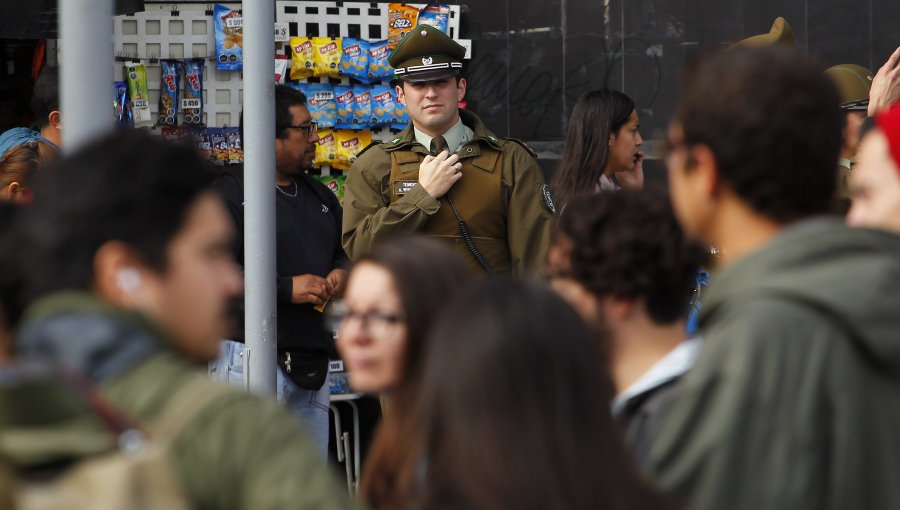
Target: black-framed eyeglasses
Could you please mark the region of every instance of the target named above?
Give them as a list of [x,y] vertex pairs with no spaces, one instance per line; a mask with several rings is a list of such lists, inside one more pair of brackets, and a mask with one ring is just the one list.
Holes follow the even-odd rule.
[[394,331],[396,327],[406,321],[405,313],[389,313],[376,310],[371,310],[367,312],[356,312],[343,302],[335,302],[326,310],[326,319],[328,327],[333,331],[338,331],[353,319],[359,319],[364,330],[374,337],[381,338],[388,336]]
[[317,132],[318,126],[316,122],[310,122],[309,124],[303,125],[292,125],[284,126],[284,129],[297,129],[305,132],[307,136],[312,136],[312,134]]

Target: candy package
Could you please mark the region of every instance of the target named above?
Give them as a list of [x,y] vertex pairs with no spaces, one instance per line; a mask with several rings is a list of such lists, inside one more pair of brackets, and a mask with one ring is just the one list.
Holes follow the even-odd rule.
[[321,168],[325,165],[332,165],[335,157],[336,149],[336,143],[334,133],[334,131],[330,129],[323,129],[318,131],[318,140],[316,148],[314,163],[314,167]]
[[228,140],[224,128],[208,128],[208,131],[213,154],[212,161],[222,164],[227,163],[229,155],[228,150]]
[[205,159],[211,161],[215,161],[215,158],[210,138],[210,134],[207,128],[192,128],[191,133],[195,140],[197,147]]
[[334,162],[332,167],[343,170],[349,170],[357,155],[360,151],[371,143],[372,139],[372,133],[368,131],[359,131],[335,130],[336,146],[336,150]]
[[128,62],[124,66],[129,95],[131,101],[134,125],[136,127],[148,127],[153,125],[150,109],[149,94],[149,90],[146,71],[144,65],[137,62]]
[[115,122],[118,127],[133,127],[133,120],[128,95],[128,85],[124,82],[114,82],[113,87],[113,111]]
[[399,97],[396,91],[396,88],[392,88],[391,91],[393,95],[395,110],[393,117],[394,119],[389,127],[394,130],[402,130],[406,128],[411,120],[405,105],[400,102]]
[[316,178],[332,191],[338,199],[342,206],[343,205],[344,195],[344,188],[346,180],[346,175],[340,175],[332,176],[330,175],[316,176]]
[[216,57],[216,67],[220,70],[242,70],[242,59],[243,48],[242,15],[240,10],[233,10],[220,4],[214,4],[214,22]]
[[290,58],[284,55],[275,55],[275,71],[274,80],[276,84],[283,84],[287,73],[287,68]]
[[340,74],[365,83],[369,83],[368,72],[369,50],[369,42],[364,40],[352,38],[342,38],[342,52],[340,63]]
[[396,111],[394,96],[391,87],[384,85],[377,85],[373,87],[371,94],[373,115],[371,126],[382,126],[389,125],[397,121],[395,117]]
[[321,128],[333,128],[337,115],[337,108],[332,87],[330,84],[301,83],[294,86],[303,93],[307,98],[308,109],[313,121]]
[[312,42],[314,57],[314,62],[313,75],[319,77],[327,77],[340,78],[340,64],[342,52],[342,43],[340,38],[314,37]]
[[192,135],[186,127],[165,126],[160,128],[160,134],[165,141],[177,143],[183,142],[187,138],[188,138]]
[[295,37],[290,39],[289,43],[291,48],[291,64],[290,79],[297,80],[307,78],[313,76],[315,61],[313,46],[310,38],[304,37]]
[[183,62],[183,66],[185,81],[183,96],[181,103],[184,119],[184,125],[189,126],[200,126],[204,125],[203,114],[203,72],[205,64],[204,59],[200,58],[188,59]]
[[175,60],[167,60],[165,59],[160,61],[161,67],[160,93],[157,124],[160,126],[177,126],[177,116],[181,71],[181,65],[179,61]]
[[390,50],[393,50],[402,39],[412,28],[416,26],[419,13],[418,9],[412,6],[401,3],[390,3],[388,13],[388,37]]
[[241,140],[240,128],[236,127],[224,128],[227,144],[228,158],[225,164],[238,164],[243,162],[244,156]]
[[383,80],[389,80],[393,78],[393,69],[387,61],[391,51],[387,40],[369,43],[369,57],[368,82],[375,82]]
[[353,120],[353,129],[364,129],[368,127],[372,124],[373,113],[372,106],[372,88],[368,86],[358,85],[354,87],[354,96],[355,104]]
[[449,6],[435,3],[430,3],[418,13],[418,25],[428,25],[438,29],[445,33],[448,33],[448,27],[450,14],[450,10]]
[[335,85],[333,88],[337,111],[337,115],[335,121],[335,127],[339,129],[348,129],[352,128],[353,124],[355,106],[354,87],[346,85]]

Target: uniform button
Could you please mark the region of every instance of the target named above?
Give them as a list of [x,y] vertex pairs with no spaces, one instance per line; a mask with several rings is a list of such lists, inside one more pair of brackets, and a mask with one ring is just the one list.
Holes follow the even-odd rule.
[[470,147],[469,147],[465,150],[469,153],[473,152],[473,149]]

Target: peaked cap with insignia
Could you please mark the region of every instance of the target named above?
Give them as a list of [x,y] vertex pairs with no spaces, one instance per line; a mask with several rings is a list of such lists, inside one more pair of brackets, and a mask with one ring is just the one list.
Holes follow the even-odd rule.
[[401,40],[388,58],[388,62],[395,70],[395,78],[411,82],[420,82],[436,80],[440,80],[458,75],[462,68],[462,61],[465,55],[465,48],[456,42],[443,32],[428,25],[418,25]]

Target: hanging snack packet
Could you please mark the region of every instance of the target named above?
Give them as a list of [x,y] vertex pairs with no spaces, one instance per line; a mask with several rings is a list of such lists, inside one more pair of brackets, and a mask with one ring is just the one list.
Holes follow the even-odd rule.
[[337,110],[337,115],[335,121],[335,127],[339,129],[348,129],[352,127],[355,107],[354,87],[347,85],[335,85],[333,88]]
[[284,84],[285,76],[287,72],[287,66],[290,59],[285,55],[275,55],[275,71],[274,80],[276,84]]
[[214,22],[216,57],[216,65],[218,70],[242,70],[243,39],[242,15],[240,10],[233,10],[220,4],[214,4]]
[[390,3],[388,13],[388,37],[390,48],[392,51],[402,39],[412,28],[416,26],[419,13],[418,9],[412,6],[401,3]]
[[358,85],[354,87],[354,96],[355,104],[352,129],[364,129],[370,126],[372,123],[373,112],[372,107],[372,88],[368,86]]
[[244,156],[241,141],[240,127],[229,127],[224,129],[227,143],[228,159],[226,164],[238,164],[243,162]]
[[339,66],[340,74],[365,83],[369,83],[368,74],[369,48],[369,44],[366,40],[351,38],[343,38],[342,43],[342,54]]
[[318,127],[323,128],[334,128],[337,115],[337,107],[332,86],[329,84],[300,84],[305,85],[299,89],[306,95],[308,107],[313,122],[317,123]]
[[160,126],[177,126],[177,117],[178,101],[180,82],[181,66],[179,62],[175,60],[164,60],[160,60],[161,68],[160,93],[157,124]]
[[113,87],[113,111],[115,122],[118,127],[133,127],[133,121],[130,115],[130,106],[128,103],[128,85],[124,82],[114,82]]
[[227,136],[223,128],[208,128],[213,154],[213,161],[224,165],[228,160],[228,147]]
[[134,123],[134,127],[147,127],[153,125],[150,109],[149,94],[149,90],[146,71],[144,65],[136,62],[128,62],[124,66],[128,89],[131,100]]
[[369,55],[368,82],[375,82],[383,80],[389,80],[393,78],[393,69],[387,60],[391,51],[386,40],[369,43]]
[[210,137],[209,130],[206,128],[191,128],[191,134],[196,141],[196,145],[205,159],[209,161],[213,161],[215,160]]
[[290,76],[291,80],[297,80],[307,78],[313,76],[315,61],[313,46],[310,38],[304,37],[295,37],[290,39],[289,43],[292,51]]
[[334,131],[330,129],[323,129],[318,131],[318,137],[319,137],[316,148],[314,163],[314,168],[321,168],[326,165],[332,165],[335,157],[336,149],[336,144]]
[[444,33],[448,33],[448,28],[450,13],[450,8],[446,5],[431,3],[420,11],[418,17],[418,25],[428,25],[438,29]]
[[316,176],[316,179],[323,183],[327,188],[333,192],[338,199],[340,204],[343,205],[344,193],[344,187],[346,180],[346,175],[340,175],[334,176],[328,175],[321,176]]
[[327,77],[340,78],[339,64],[341,60],[342,50],[342,42],[340,38],[314,37],[312,41],[314,57],[314,62],[313,75],[317,77]]
[[185,81],[185,86],[181,106],[184,116],[184,125],[189,126],[200,126],[204,125],[203,118],[203,72],[205,63],[203,58],[198,58],[194,59],[188,59],[184,61],[183,65]]
[[335,160],[332,167],[343,170],[349,170],[357,155],[360,151],[371,143],[372,139],[372,133],[368,131],[357,131],[335,130],[336,146]]
[[411,120],[405,105],[401,103],[395,87],[391,91],[393,95],[395,110],[393,117],[394,119],[389,127],[394,130],[402,130],[407,127]]
[[396,109],[395,104],[394,95],[390,87],[385,85],[377,85],[373,87],[371,95],[373,114],[373,124],[379,126],[389,125],[396,121],[395,116]]

